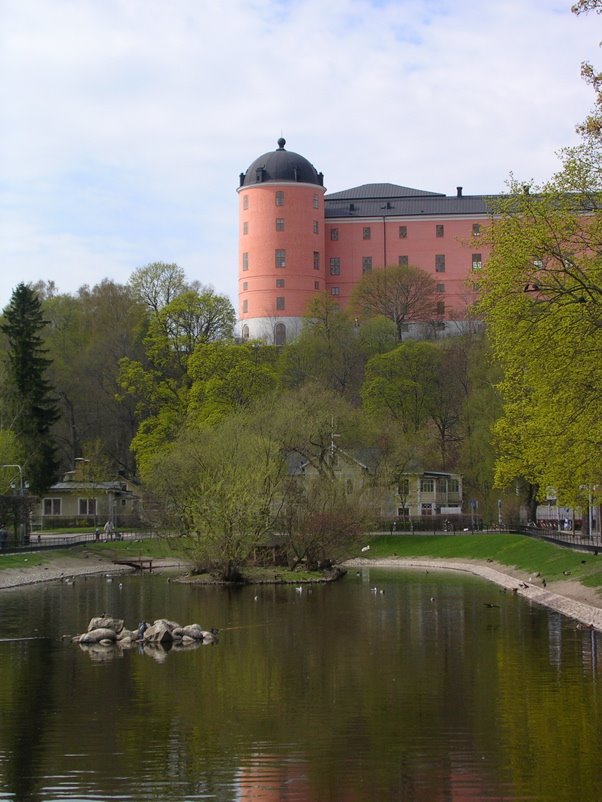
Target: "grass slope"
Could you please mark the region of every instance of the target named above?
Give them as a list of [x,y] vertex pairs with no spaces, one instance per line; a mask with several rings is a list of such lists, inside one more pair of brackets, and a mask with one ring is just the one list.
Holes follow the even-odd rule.
[[361,558],[374,559],[396,557],[404,558],[417,557],[439,559],[454,558],[458,559],[493,560],[503,565],[533,574],[538,572],[549,581],[563,580],[569,577],[591,587],[602,587],[602,556],[596,556],[592,553],[575,550],[520,535],[505,534],[469,535],[413,536],[409,535],[389,536],[376,536],[369,539],[370,550],[361,554]]

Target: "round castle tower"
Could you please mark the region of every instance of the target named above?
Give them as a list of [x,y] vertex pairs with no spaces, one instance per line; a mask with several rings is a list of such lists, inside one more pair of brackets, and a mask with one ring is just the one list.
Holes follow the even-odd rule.
[[323,175],[317,172],[311,163],[301,155],[285,150],[285,141],[282,137],[278,142],[278,149],[260,156],[240,175],[239,198],[239,305],[240,330],[243,339],[260,339],[265,342],[280,345],[297,336],[308,303],[313,296],[325,290],[324,226],[324,196]]

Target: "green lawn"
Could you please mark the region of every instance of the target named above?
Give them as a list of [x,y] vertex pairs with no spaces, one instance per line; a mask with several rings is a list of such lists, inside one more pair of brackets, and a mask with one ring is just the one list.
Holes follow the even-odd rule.
[[[365,544],[370,544],[370,550],[362,553],[358,547],[355,554],[348,556],[360,556],[367,559],[394,557],[452,558],[490,560],[533,574],[538,572],[549,581],[575,579],[590,587],[602,587],[602,554],[598,557],[592,553],[579,551],[520,535],[504,534],[469,534],[465,535],[395,535],[366,537]],[[169,540],[160,537],[138,541],[95,543],[59,550],[0,555],[0,569],[39,566],[60,557],[77,557],[87,553],[97,554],[112,559],[139,558],[182,558],[182,554],[177,552]]]

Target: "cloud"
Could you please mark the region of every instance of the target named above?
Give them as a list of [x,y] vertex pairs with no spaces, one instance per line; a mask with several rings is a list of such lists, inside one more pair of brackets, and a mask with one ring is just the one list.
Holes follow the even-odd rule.
[[188,274],[235,298],[238,175],[260,154],[274,147],[282,132],[290,149],[305,155],[323,174],[331,192],[368,182],[386,181],[451,193],[459,183],[470,193],[500,192],[509,173],[542,181],[557,168],[555,151],[575,140],[574,125],[586,115],[593,98],[578,76],[581,60],[598,58],[596,18],[571,16],[568,2],[496,0],[390,0],[233,0],[225,4],[204,0],[113,0],[101,3],[90,0],[4,0],[0,10],[0,160],[1,182],[0,304],[4,306],[18,280],[52,279],[63,292],[108,278],[123,282],[137,266],[156,260],[177,261]]

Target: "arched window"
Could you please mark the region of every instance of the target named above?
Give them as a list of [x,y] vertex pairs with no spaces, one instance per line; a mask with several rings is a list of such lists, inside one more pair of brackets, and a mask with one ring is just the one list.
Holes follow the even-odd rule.
[[248,325],[245,324],[242,328],[242,336],[243,340],[248,340],[249,338],[249,329]]
[[274,345],[286,345],[286,327],[284,323],[275,323],[274,330]]

